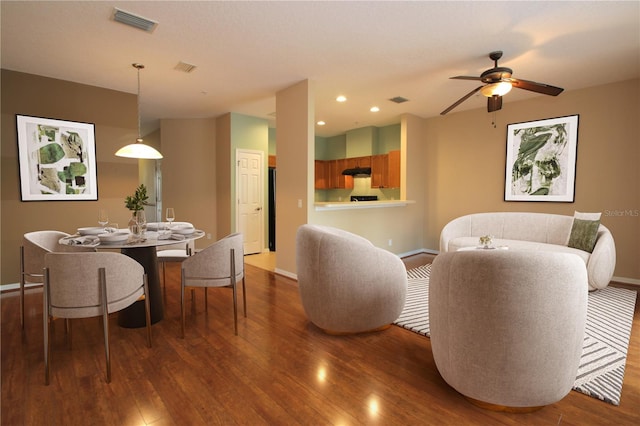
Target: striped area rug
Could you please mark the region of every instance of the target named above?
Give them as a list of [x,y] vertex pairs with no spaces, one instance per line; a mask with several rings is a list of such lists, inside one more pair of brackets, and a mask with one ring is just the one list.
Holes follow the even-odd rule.
[[[612,287],[606,287],[605,289],[589,293],[587,317],[582,357],[573,389],[577,391],[614,405],[619,405],[627,353],[637,293],[631,290]],[[429,337],[428,297],[428,288],[431,265],[425,265],[408,271],[408,292],[405,307],[395,324],[422,335]]]

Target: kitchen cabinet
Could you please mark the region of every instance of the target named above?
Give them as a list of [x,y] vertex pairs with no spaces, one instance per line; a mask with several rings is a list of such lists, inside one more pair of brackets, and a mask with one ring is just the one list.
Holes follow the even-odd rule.
[[329,171],[330,177],[330,189],[353,189],[353,176],[348,176],[342,175],[342,171],[348,168],[348,159],[339,159],[335,160],[329,160],[330,167]]
[[399,188],[401,184],[401,154],[400,150],[393,150],[388,153],[389,157],[388,166],[388,187],[393,188]]
[[268,155],[268,167],[273,168],[277,167],[276,166],[276,156],[274,155]]
[[400,150],[392,151],[386,154],[374,155],[371,158],[371,188],[396,188],[400,187]]
[[331,188],[330,183],[330,162],[321,160],[315,160],[315,189],[327,189]]

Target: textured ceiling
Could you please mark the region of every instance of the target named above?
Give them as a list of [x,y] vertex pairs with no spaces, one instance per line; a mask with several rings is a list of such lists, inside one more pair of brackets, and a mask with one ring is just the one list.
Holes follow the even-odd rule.
[[[478,75],[493,65],[486,55],[493,50],[504,50],[500,65],[513,68],[515,77],[547,83],[570,90],[640,77],[640,2],[542,2],[399,2],[338,2],[150,1],[136,2],[72,1],[61,2],[1,1],[1,62],[2,68],[134,93],[137,82],[132,62],[143,62],[141,106],[146,130],[163,118],[215,117],[231,111],[273,120],[276,92],[306,78],[316,84],[315,118],[327,121],[326,127],[316,129],[318,135],[330,136],[352,128],[398,122],[399,114],[410,113],[423,117],[433,117],[479,84],[473,81],[449,80],[454,75]],[[154,32],[147,33],[111,20],[114,6],[159,22]],[[449,113],[487,106],[485,98],[477,94]],[[515,89],[504,98],[504,109],[513,101],[542,95]],[[198,66],[189,74],[173,69],[181,61]],[[397,105],[387,99],[401,95],[410,101]],[[348,101],[339,105],[334,100],[339,93],[348,96]],[[368,111],[374,104],[382,109],[376,114]]]

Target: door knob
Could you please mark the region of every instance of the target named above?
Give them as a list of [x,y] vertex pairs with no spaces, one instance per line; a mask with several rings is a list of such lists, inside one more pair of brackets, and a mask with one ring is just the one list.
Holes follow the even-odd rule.
[[259,207],[258,207],[254,210],[257,211],[259,211],[263,208]]

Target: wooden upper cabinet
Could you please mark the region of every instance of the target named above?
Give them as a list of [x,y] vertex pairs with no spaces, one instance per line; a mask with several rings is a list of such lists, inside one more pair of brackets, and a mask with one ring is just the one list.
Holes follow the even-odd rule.
[[315,160],[315,189],[330,189],[330,165],[328,161],[319,160]]
[[400,151],[391,151],[387,154],[375,155],[371,157],[371,169],[372,167],[371,184],[371,188],[396,188],[400,187]]
[[388,183],[388,154],[381,154],[379,155],[373,155],[371,158],[371,188],[382,188],[387,187]]
[[394,151],[389,151],[388,156],[388,184],[390,188],[399,188],[401,184],[401,153],[398,149]]
[[268,167],[276,168],[276,156],[274,155],[268,155]]

